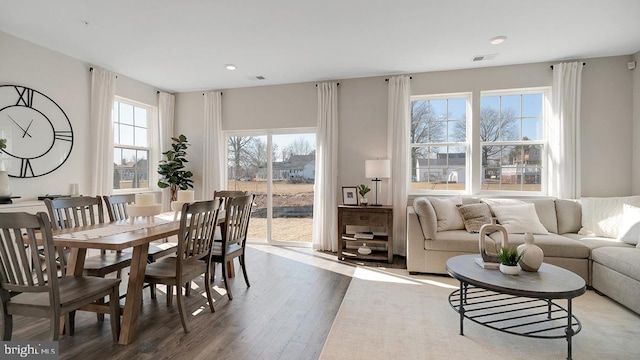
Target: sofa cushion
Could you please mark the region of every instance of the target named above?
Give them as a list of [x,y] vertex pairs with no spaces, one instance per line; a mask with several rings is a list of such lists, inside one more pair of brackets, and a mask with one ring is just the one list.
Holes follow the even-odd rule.
[[458,197],[453,197],[451,198],[429,198],[429,199],[435,211],[437,219],[437,230],[438,232],[450,230],[456,230],[465,229],[464,224],[456,206],[462,204],[462,200]]
[[529,199],[525,200],[525,202],[534,204],[536,212],[540,221],[549,232],[554,233],[558,233],[558,222],[554,198],[545,198],[543,199]]
[[471,233],[478,233],[483,225],[487,224],[491,224],[491,214],[488,205],[484,203],[475,203],[477,204],[458,205],[458,210],[463,221],[466,230]]
[[492,208],[500,224],[505,227],[508,233],[523,233],[530,232],[534,234],[548,234],[548,231],[540,221],[536,212],[534,204],[529,203],[525,203],[517,205],[507,205],[493,206]]
[[[558,234],[550,233],[546,235],[534,235],[534,244],[540,247],[543,251],[545,257],[555,257],[568,258],[587,259],[589,256],[589,247],[582,243],[578,240],[574,240]],[[508,243],[510,246],[514,245],[516,246],[524,243],[524,234],[508,234]],[[488,236],[493,239],[497,243],[501,243],[502,239],[502,232],[495,232]]]
[[593,261],[636,280],[640,282],[640,249],[632,249],[617,247],[601,247],[593,250],[591,256]]
[[579,200],[556,199],[554,202],[555,206],[557,221],[557,234],[577,233],[580,231],[582,222],[582,208]]
[[627,204],[623,204],[623,211],[622,220],[619,226],[618,236],[617,239],[624,242],[629,244],[636,245],[639,243],[640,235],[640,208]]
[[[594,249],[602,247],[611,247],[630,248],[634,248],[634,245],[632,245],[619,241],[615,239],[603,237],[582,237],[579,241],[591,249]],[[571,234],[565,234],[566,236]],[[579,236],[581,235],[573,234]]]
[[582,227],[579,232],[579,234],[590,236],[601,236],[617,238],[618,234],[618,228],[622,220],[623,204],[628,204],[640,206],[640,196],[630,196],[628,197],[601,197],[603,198],[589,197],[581,198],[582,208]]
[[434,234],[430,234],[429,227],[433,228],[431,232],[434,232],[437,222],[435,211],[429,200],[424,197],[418,197],[414,199],[413,206],[414,210],[418,217],[422,231],[424,239],[432,239]]
[[[470,233],[465,230],[453,230],[449,231],[439,232],[437,235],[437,239],[433,240],[424,240],[426,250],[445,251],[452,251],[472,253],[479,253],[479,235],[475,233]],[[488,246],[494,247],[492,239],[487,238]]]

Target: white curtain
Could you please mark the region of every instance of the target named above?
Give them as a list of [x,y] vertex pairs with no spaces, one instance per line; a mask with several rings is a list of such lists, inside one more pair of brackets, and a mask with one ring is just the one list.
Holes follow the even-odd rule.
[[580,180],[580,111],[582,62],[554,64],[553,71],[552,100],[552,114],[548,128],[549,150],[548,162],[549,166],[549,194],[559,198],[573,199],[581,197]]
[[337,177],[338,125],[337,102],[337,82],[326,82],[317,85],[318,106],[317,121],[315,177],[313,214],[313,249],[336,252],[338,250],[337,227],[337,190],[338,184]]
[[[156,165],[151,171],[155,170],[159,161],[164,158],[162,153],[170,149],[171,149],[172,139],[174,136],[174,123],[175,101],[175,95],[163,92],[158,92],[158,127],[157,135],[151,136],[151,148],[156,149],[152,155],[151,163]],[[162,202],[164,210],[167,211],[170,209],[170,191],[168,188],[163,190]]]
[[224,157],[224,138],[222,132],[222,92],[218,91],[212,91],[204,93],[204,146],[203,169],[203,199],[213,199],[214,191],[226,189],[226,185],[224,179],[224,164],[226,163]]
[[112,195],[113,187],[113,126],[112,113],[115,96],[116,78],[115,74],[100,68],[94,67],[91,74],[90,133],[92,177],[90,195],[94,196],[101,195]]
[[388,155],[391,160],[391,177],[389,181],[388,203],[393,205],[394,212],[393,229],[393,254],[406,255],[406,217],[408,174],[408,152],[410,109],[410,76],[398,76],[389,78],[388,83]]

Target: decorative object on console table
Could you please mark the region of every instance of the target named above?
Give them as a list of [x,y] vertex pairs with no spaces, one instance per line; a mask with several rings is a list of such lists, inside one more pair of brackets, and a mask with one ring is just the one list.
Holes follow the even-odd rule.
[[[366,207],[350,206],[342,205],[338,207],[338,259],[386,260],[390,264],[393,260],[393,206]],[[347,226],[369,227],[370,231],[366,231],[347,234]],[[367,254],[363,254],[368,251],[362,248],[366,248],[371,251]]]
[[543,262],[544,258],[544,254],[541,248],[534,244],[534,237],[532,233],[525,233],[524,238],[525,243],[518,246],[517,248],[518,254],[523,254],[519,264],[523,271],[537,272]]
[[[485,264],[488,263],[499,264],[499,258],[497,253],[490,253],[487,251],[486,240],[485,236],[499,230],[502,234],[502,240],[500,248],[508,246],[508,234],[506,230],[503,226],[497,224],[494,217],[491,224],[486,224],[481,226],[479,236],[479,249],[482,259]],[[491,266],[496,266],[492,265],[488,265]]]
[[7,172],[10,177],[27,178],[39,177],[52,172],[61,167],[67,160],[73,147],[74,136],[70,120],[60,106],[49,97],[38,91],[30,88],[18,85],[0,85],[0,128],[9,132],[12,136],[7,138],[6,145],[2,152],[7,155],[3,160]]
[[371,206],[381,206],[382,204],[378,202],[378,195],[380,186],[381,178],[390,178],[390,159],[378,159],[376,160],[365,160],[365,178],[371,178],[375,189],[375,201]]
[[357,188],[358,187],[352,186],[343,186],[342,188],[342,192],[343,204],[346,205],[358,205]]
[[[8,199],[8,202],[0,202],[1,203],[6,204],[11,203],[10,197],[11,195],[11,191],[9,181],[8,173],[4,169],[4,164],[3,159],[0,159],[0,198],[4,199]],[[6,147],[6,139],[0,139],[0,150],[4,150]],[[0,156],[4,156],[1,153]],[[7,201],[5,200],[0,200],[1,201]]]
[[369,191],[370,193],[370,188],[364,184],[360,184],[358,187],[358,191],[360,195],[360,204],[363,205],[367,205],[368,201],[366,197],[366,195]]
[[170,188],[171,194],[171,201],[177,201],[177,190],[186,190],[193,187],[192,172],[184,169],[184,163],[189,162],[186,158],[186,150],[190,144],[187,142],[187,138],[181,134],[176,138],[172,138],[173,142],[172,149],[163,153],[166,159],[161,160],[158,169],[158,173],[161,177],[158,181],[158,186],[163,189]]

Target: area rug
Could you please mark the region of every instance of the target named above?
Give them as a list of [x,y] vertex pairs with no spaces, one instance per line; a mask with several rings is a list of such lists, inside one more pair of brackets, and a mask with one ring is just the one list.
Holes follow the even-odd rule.
[[[325,343],[320,359],[529,359],[567,359],[567,344],[565,339],[534,339],[504,333],[481,326],[468,320],[464,322],[464,336],[459,335],[459,316],[448,303],[448,296],[458,285],[456,280],[442,276],[410,276],[406,270],[358,267]],[[640,332],[640,316],[589,289],[585,294],[573,300],[573,311],[582,323],[582,330],[573,339],[573,359],[638,359]],[[560,304],[566,307],[566,301],[562,300]]]

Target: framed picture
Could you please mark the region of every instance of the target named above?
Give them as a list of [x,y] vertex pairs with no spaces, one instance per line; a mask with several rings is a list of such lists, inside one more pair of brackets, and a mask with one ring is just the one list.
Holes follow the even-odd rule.
[[357,187],[353,186],[343,186],[342,189],[343,204],[346,205],[358,205]]

